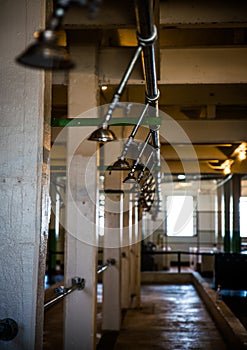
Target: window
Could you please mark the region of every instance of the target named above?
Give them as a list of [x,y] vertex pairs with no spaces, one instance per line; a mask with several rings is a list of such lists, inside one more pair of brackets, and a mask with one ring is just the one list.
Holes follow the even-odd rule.
[[185,236],[194,236],[194,225],[195,221],[194,219],[193,200],[193,196],[183,196],[178,195],[174,196],[167,196],[167,236],[176,236],[180,237]]
[[247,197],[240,197],[240,236],[243,237],[247,237]]

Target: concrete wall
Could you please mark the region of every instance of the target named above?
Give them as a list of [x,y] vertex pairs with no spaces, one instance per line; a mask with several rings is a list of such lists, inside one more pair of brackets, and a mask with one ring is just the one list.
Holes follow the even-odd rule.
[[[15,57],[19,54],[32,39],[33,32],[44,25],[45,14],[44,1],[20,1],[5,1],[1,3],[0,25],[1,51],[0,79],[1,83],[0,106],[1,115],[0,142],[0,233],[1,237],[0,254],[0,320],[9,317],[14,319],[19,325],[19,332],[16,338],[8,342],[0,341],[0,349],[34,349],[35,340],[39,261],[40,243],[45,244],[41,239],[41,222],[44,234],[47,227],[49,212],[49,197],[44,198],[45,221],[42,221],[41,212],[41,199],[43,149],[44,73],[21,67],[14,62]],[[42,334],[38,337],[42,342]]]

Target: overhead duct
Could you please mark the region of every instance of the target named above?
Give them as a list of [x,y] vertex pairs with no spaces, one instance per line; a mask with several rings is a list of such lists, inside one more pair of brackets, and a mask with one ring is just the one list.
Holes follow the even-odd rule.
[[[154,107],[155,113],[158,118],[158,104],[159,92],[157,84],[157,80],[155,60],[155,53],[154,44],[156,39],[157,33],[156,27],[153,22],[153,0],[135,0],[135,11],[137,27],[137,35],[139,43],[143,46],[142,55],[142,63],[144,76],[146,84],[146,103],[150,103],[150,106]],[[150,125],[150,129],[153,130],[152,136],[153,146],[155,150],[155,157],[156,167],[155,174],[157,197],[157,212],[161,209],[160,207],[162,199],[160,185],[161,181],[160,166],[160,154],[159,125]]]

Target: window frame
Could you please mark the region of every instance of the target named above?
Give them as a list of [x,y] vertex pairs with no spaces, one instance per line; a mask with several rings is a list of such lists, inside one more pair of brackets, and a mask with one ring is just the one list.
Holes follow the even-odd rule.
[[[166,236],[169,237],[179,237],[177,238],[196,237],[197,235],[197,218],[196,201],[196,197],[191,194],[190,195],[176,194],[174,195],[167,195],[165,199],[166,213],[165,228]],[[192,198],[192,206],[191,210],[192,218],[192,233],[190,234],[182,234],[178,232],[174,233],[170,233],[168,225],[169,225],[169,221],[168,216],[169,216],[168,207],[168,201],[170,197],[174,198],[175,197],[188,197]]]

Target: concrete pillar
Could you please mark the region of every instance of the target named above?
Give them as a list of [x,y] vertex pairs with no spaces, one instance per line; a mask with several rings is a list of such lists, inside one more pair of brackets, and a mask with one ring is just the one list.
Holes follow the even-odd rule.
[[0,230],[1,234],[0,257],[0,319],[12,318],[18,323],[19,331],[16,337],[9,341],[0,341],[0,348],[11,350],[28,349],[42,349],[43,308],[45,256],[50,207],[48,190],[49,186],[49,156],[50,139],[49,120],[44,128],[44,113],[49,118],[49,108],[44,108],[46,92],[45,87],[45,72],[22,67],[15,63],[15,57],[23,51],[28,43],[33,42],[33,33],[39,28],[43,28],[45,23],[45,10],[44,1],[38,0],[33,2],[21,0],[14,3],[9,1],[2,3],[0,16],[1,36],[1,65],[0,69],[1,81],[0,107],[1,111],[0,150]]
[[[131,297],[130,278],[130,243],[131,245],[130,236],[130,232],[131,228],[130,223],[130,214],[129,210],[123,211],[123,245],[121,249],[121,308],[124,309],[128,309],[130,306]],[[127,199],[129,203],[129,195],[125,195],[125,200]]]
[[137,260],[136,253],[137,245],[135,241],[135,238],[137,223],[135,215],[136,213],[136,207],[134,202],[132,202],[134,199],[134,195],[132,195],[131,198],[131,205],[130,210],[131,222],[130,231],[131,229],[130,245],[131,243],[130,250],[130,284],[131,300],[131,304],[130,306],[134,308],[136,303],[136,264]]
[[114,258],[117,263],[103,272],[103,293],[102,316],[102,331],[119,331],[121,324],[121,250],[120,248],[122,239],[123,217],[123,194],[120,192],[122,183],[121,176],[119,171],[112,171],[111,175],[106,174],[105,179],[105,190],[110,190],[113,192],[106,194],[105,203],[105,220],[104,243],[104,261],[110,258]]
[[222,246],[222,240],[223,242],[222,233],[222,217],[223,201],[224,197],[223,199],[224,192],[223,194],[223,186],[221,186],[217,188],[217,203],[216,222],[217,223],[216,230],[216,235],[217,249],[220,250],[221,250]]
[[232,246],[232,252],[235,253],[239,253],[241,250],[240,226],[240,207],[241,185],[241,175],[237,174],[234,174],[231,180],[232,182],[232,192],[233,212],[233,225]]
[[136,230],[135,235],[136,233],[136,242],[137,240],[136,247],[136,307],[140,307],[141,305],[141,249],[142,229],[142,215],[143,209],[139,207],[136,204],[135,212],[135,216],[137,221]]
[[[104,262],[109,258],[115,259],[116,263],[114,266],[112,266],[103,272],[103,292],[102,315],[102,331],[119,331],[121,326],[121,277],[120,273],[121,269],[121,263],[120,248],[104,248]],[[118,230],[116,225],[116,235]],[[113,225],[113,219],[112,222]]]
[[138,218],[138,203],[136,202],[132,207],[132,244],[130,250],[131,256],[131,260],[130,281],[132,302],[131,305],[132,309],[140,306],[140,268],[141,270],[140,261],[140,244],[141,239],[140,235],[141,223],[139,223]]
[[[97,230],[96,223],[97,179],[96,144],[86,139],[94,128],[67,127],[67,196],[66,219],[65,258],[65,285],[71,285],[71,279],[76,276],[84,278],[86,284],[84,290],[75,291],[66,297],[64,315],[64,346],[65,350],[74,349],[95,349],[96,343],[97,270]],[[97,47],[94,42],[82,46],[70,37],[70,51],[77,65],[75,69],[69,73],[68,102],[69,118],[88,116],[87,111],[97,105],[97,82],[95,70],[96,65]],[[85,42],[79,36],[78,41]]]
[[229,253],[231,250],[231,183],[229,180],[225,182],[224,187],[224,251],[225,253]]

